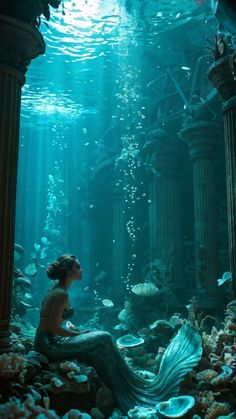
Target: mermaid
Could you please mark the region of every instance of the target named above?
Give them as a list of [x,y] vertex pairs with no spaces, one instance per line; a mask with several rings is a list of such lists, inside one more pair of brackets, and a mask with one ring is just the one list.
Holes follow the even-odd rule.
[[112,338],[111,334],[105,331],[86,331],[80,330],[71,323],[69,328],[63,327],[63,321],[73,316],[73,308],[69,305],[68,290],[72,282],[81,280],[83,272],[76,256],[67,254],[61,256],[47,268],[48,278],[57,280],[56,285],[50,289],[43,300],[40,315],[40,320],[35,336],[34,349],[45,356],[51,361],[55,361],[67,359],[75,359],[93,366],[104,384],[111,390],[118,406],[123,413],[127,414],[128,410],[138,405],[149,407],[154,406],[158,403],[178,394],[180,383],[189,371],[196,366],[202,355],[201,339],[199,333],[187,324],[182,326],[167,348],[162,359],[158,375],[148,380],[138,375],[126,362]]

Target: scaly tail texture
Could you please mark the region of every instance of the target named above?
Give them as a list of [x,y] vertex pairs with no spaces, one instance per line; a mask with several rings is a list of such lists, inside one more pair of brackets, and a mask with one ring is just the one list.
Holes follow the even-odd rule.
[[198,364],[202,354],[202,346],[200,334],[188,325],[184,324],[170,343],[163,356],[158,375],[150,381],[141,377],[130,368],[116,346],[113,342],[110,334],[106,332],[96,331],[70,338],[62,338],[47,351],[45,343],[38,335],[38,342],[41,344],[38,350],[51,359],[70,358],[76,357],[80,360],[82,360],[93,366],[102,380],[112,391],[122,412],[126,413],[136,405],[153,406],[160,402],[168,399],[173,396],[178,394],[180,384],[188,372]]

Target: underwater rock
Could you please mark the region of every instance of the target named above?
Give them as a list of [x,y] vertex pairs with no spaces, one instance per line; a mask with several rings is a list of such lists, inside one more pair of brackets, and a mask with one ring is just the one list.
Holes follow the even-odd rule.
[[158,418],[157,413],[155,409],[150,407],[136,406],[135,408],[128,411],[128,417],[132,419],[156,419]]
[[109,417],[112,413],[115,403],[113,395],[111,390],[105,386],[103,386],[99,388],[96,394],[96,407],[106,416],[104,417]]
[[140,337],[136,337],[130,334],[128,334],[121,337],[116,340],[117,345],[124,348],[129,348],[138,346],[144,343],[144,339]]
[[226,365],[222,365],[221,368],[222,372],[214,378],[211,381],[211,385],[214,386],[223,386],[229,382],[233,374],[233,371],[231,367]]
[[105,417],[101,411],[96,407],[94,408],[92,408],[90,413],[91,413],[92,418],[95,419],[105,419]]
[[170,418],[180,418],[182,417],[192,409],[195,404],[195,400],[194,397],[190,396],[181,396],[177,397],[173,397],[168,400],[169,401],[158,403],[156,406],[158,413],[165,417]]
[[159,291],[158,289],[153,283],[149,282],[150,283],[139,283],[133,286],[132,285],[131,291],[136,295],[144,297],[151,297],[157,295]]
[[122,419],[124,417],[120,410],[119,411],[116,407],[116,409],[113,410],[115,411],[113,411],[111,416],[109,416],[109,419]]
[[175,328],[169,321],[160,319],[158,320],[157,320],[148,327],[153,331],[160,333],[166,333],[169,335],[173,335]]
[[79,410],[75,409],[71,409],[70,411],[65,414],[62,418],[63,419],[91,419],[91,416],[89,414],[80,412]]

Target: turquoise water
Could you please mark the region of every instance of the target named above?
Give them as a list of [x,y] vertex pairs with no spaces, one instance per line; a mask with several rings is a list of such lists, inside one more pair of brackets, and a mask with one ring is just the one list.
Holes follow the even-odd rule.
[[[176,121],[196,92],[204,97],[210,89],[205,72],[209,59],[205,56],[198,65],[197,60],[202,53],[208,36],[212,37],[216,26],[206,2],[184,1],[86,1],[64,1],[64,9],[53,10],[48,24],[42,21],[40,28],[47,46],[46,55],[39,57],[30,64],[22,97],[21,126],[17,205],[16,241],[25,248],[18,265],[23,270],[29,265],[38,274],[32,280],[32,287],[42,296],[49,283],[45,276],[45,266],[61,253],[68,252],[77,254],[85,270],[83,287],[98,301],[112,297],[111,279],[114,273],[113,250],[117,240],[113,231],[114,214],[113,195],[115,186],[121,190],[123,233],[122,237],[127,247],[121,280],[127,293],[132,284],[141,281],[144,267],[149,263],[148,211],[152,203],[148,191],[148,177],[139,155],[149,130],[159,124],[163,129],[170,120],[169,130],[175,132],[180,128],[181,121]],[[171,103],[163,106],[162,102],[168,95],[175,98]],[[81,290],[80,296],[87,296],[86,291]],[[173,75],[168,80],[167,71]],[[191,222],[186,211],[187,223]]]

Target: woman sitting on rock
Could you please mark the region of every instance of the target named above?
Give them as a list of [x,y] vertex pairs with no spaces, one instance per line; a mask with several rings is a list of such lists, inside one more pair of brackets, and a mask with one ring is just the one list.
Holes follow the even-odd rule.
[[48,292],[43,301],[40,316],[40,322],[35,334],[34,350],[44,355],[51,361],[55,361],[74,358],[93,366],[105,385],[110,388],[121,411],[126,414],[128,410],[138,405],[147,406],[154,406],[159,402],[170,398],[178,393],[180,383],[188,372],[196,365],[201,357],[202,351],[201,339],[198,333],[187,324],[183,325],[164,353],[158,374],[155,378],[147,380],[141,377],[129,367],[112,338],[111,334],[105,331],[99,331],[83,332],[76,328],[67,329],[63,327],[63,321],[73,316],[73,308],[69,305],[68,290],[71,284],[82,279],[83,272],[77,258],[72,255],[62,255],[47,268],[47,274],[50,279],[57,279],[56,284]]

